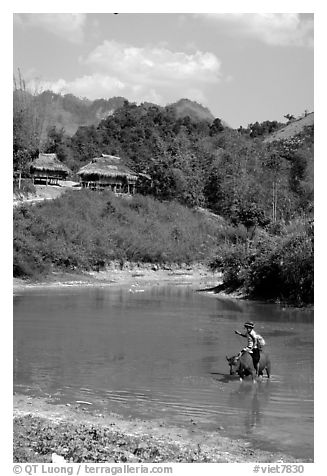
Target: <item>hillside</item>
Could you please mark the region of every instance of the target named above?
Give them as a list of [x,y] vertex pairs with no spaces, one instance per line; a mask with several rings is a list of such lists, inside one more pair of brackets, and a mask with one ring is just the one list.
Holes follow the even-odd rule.
[[[137,106],[124,100],[123,105],[95,126],[80,127],[72,137],[52,128],[48,130],[43,152],[56,154],[74,173],[99,154],[118,155],[125,164],[137,173],[146,173],[152,180],[138,183],[139,196],[129,202],[119,202],[105,193],[97,194],[91,191],[75,190],[53,200],[42,201],[32,207],[20,206],[14,208],[15,252],[15,272],[17,276],[37,276],[57,267],[67,269],[98,269],[118,260],[148,263],[176,263],[207,262],[224,273],[224,285],[231,289],[245,287],[252,296],[306,303],[313,300],[312,256],[313,250],[313,171],[314,141],[313,114],[284,126],[274,121],[253,124],[243,132],[223,126],[219,117],[212,122],[183,116],[191,109],[209,113],[191,101],[183,100],[164,108],[149,104]],[[13,151],[14,172],[24,178],[29,178],[29,163],[39,154],[41,129],[46,111],[37,109],[33,98],[18,97],[18,104],[14,104]],[[108,104],[106,100],[94,102],[69,96],[62,97],[49,93],[43,97],[50,111],[64,110],[67,120],[78,117],[80,121],[88,121],[100,114]],[[262,141],[269,130],[271,143]],[[222,230],[217,215],[226,220]],[[202,209],[209,210],[210,216],[202,214]],[[275,140],[290,136],[292,140]],[[195,218],[194,209],[201,210]]]
[[46,91],[34,98],[39,110],[44,111],[46,124],[43,129],[45,130],[50,126],[54,126],[58,129],[64,128],[66,134],[70,136],[74,135],[77,129],[81,126],[97,125],[99,122],[115,112],[120,107],[124,104],[125,98],[121,97],[115,97],[108,99],[100,99],[93,101],[83,98],[78,98],[71,94],[61,95],[53,93],[49,91]]
[[223,273],[223,284],[218,288],[231,291],[238,289],[250,297],[291,302],[301,306],[313,302],[313,227],[309,222],[297,221],[284,228],[281,234],[272,235],[266,230],[257,231],[250,244],[246,228],[234,227],[215,215],[202,209],[193,210],[175,202],[161,201],[137,195],[130,199],[115,196],[109,192],[97,192],[86,190],[69,190],[54,200],[41,201],[33,206],[25,205],[14,208],[14,276],[18,278],[30,278],[37,279],[55,272],[105,271],[114,263],[120,263],[121,268],[125,263],[143,264],[158,267],[208,264],[212,270]]
[[175,202],[163,203],[148,197],[136,196],[131,199],[116,197],[109,192],[98,193],[86,190],[68,190],[55,200],[46,200],[32,207],[24,206],[14,208],[14,276],[31,276],[50,272],[53,266],[67,271],[74,269],[84,270],[104,268],[109,263],[115,260],[145,263],[166,264],[196,263],[204,262],[215,249],[218,237],[222,228],[221,224],[208,219],[203,214],[185,207]]
[[[127,99],[123,97],[115,97],[108,99],[97,99],[93,101],[86,98],[79,98],[71,94],[60,95],[50,91],[45,91],[40,94],[34,95],[25,92],[24,97],[18,89],[14,93],[14,102],[18,104],[28,98],[28,101],[32,103],[39,119],[42,123],[42,141],[46,136],[46,131],[51,127],[55,126],[57,130],[63,129],[68,136],[73,136],[80,126],[97,126],[100,122],[113,114],[118,109],[122,107]],[[162,110],[169,109],[175,111],[177,118],[182,118],[188,116],[195,121],[205,120],[211,123],[214,119],[212,113],[205,107],[193,101],[186,99],[181,99],[175,103],[162,107],[149,103],[142,103],[143,107],[148,108],[154,106]]]
[[277,131],[274,132],[264,139],[264,142],[268,143],[273,142],[277,140],[284,140],[289,139],[295,136],[303,131],[305,127],[314,125],[314,111],[306,116],[288,123],[288,124],[283,127]]
[[174,103],[169,105],[168,107],[174,109],[176,113],[176,118],[182,118],[188,116],[194,120],[205,120],[211,123],[215,118],[212,114],[209,109],[194,101],[189,100],[184,98]]

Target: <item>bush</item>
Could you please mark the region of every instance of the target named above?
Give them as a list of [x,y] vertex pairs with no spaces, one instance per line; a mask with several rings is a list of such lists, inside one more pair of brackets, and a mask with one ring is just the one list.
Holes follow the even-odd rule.
[[85,270],[102,268],[113,260],[154,263],[191,263],[205,260],[209,253],[216,245],[220,228],[201,214],[174,202],[160,202],[149,197],[136,196],[131,199],[115,197],[112,193],[83,190],[68,192],[50,202],[44,202],[30,207],[22,206],[14,211],[14,249],[15,263],[14,272],[15,276],[30,275],[41,271],[50,265],[63,269],[74,269]]
[[247,269],[249,261],[249,254],[245,245],[226,245],[221,248],[217,255],[210,263],[210,267],[214,270],[218,269],[223,272],[223,283],[227,288],[236,289],[244,285],[244,271]]
[[314,295],[314,250],[312,237],[305,232],[301,232],[276,238],[273,240],[265,240],[256,251],[255,257],[247,274],[246,281],[247,290],[251,296],[277,299],[289,301],[299,305],[313,303]]
[[298,222],[283,228],[283,234],[275,236],[263,234],[254,242],[246,244],[234,244],[230,242],[220,247],[215,256],[210,262],[210,268],[223,271],[223,285],[230,290],[235,290],[241,288],[251,297],[285,301],[299,305],[303,305],[313,303],[314,295],[314,261],[313,226],[311,222]]
[[68,192],[54,200],[32,206],[22,206],[14,210],[14,276],[33,277],[49,272],[53,266],[64,270],[100,270],[112,261],[169,264],[208,262],[212,270],[218,269],[223,272],[223,284],[230,289],[242,288],[252,297],[287,300],[300,305],[313,302],[313,224],[309,221],[299,221],[270,230],[278,234],[273,235],[266,232],[257,232],[254,241],[248,241],[245,227],[240,225],[236,228],[213,220],[198,212],[189,209],[175,202],[161,202],[149,197],[136,196],[131,199],[119,198],[108,192],[83,191]]

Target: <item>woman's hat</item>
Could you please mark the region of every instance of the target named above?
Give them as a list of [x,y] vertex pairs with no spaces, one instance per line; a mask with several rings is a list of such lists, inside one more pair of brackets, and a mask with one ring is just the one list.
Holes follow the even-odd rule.
[[246,323],[245,321],[244,327],[249,328],[254,328],[254,323],[251,321],[247,321]]

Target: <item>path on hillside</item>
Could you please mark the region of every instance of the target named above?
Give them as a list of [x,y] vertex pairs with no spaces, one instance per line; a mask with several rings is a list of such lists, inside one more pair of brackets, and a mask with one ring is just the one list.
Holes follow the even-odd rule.
[[36,195],[32,196],[24,197],[22,196],[18,198],[14,194],[13,207],[15,207],[24,204],[32,204],[40,202],[47,200],[52,200],[60,196],[68,190],[68,189],[73,190],[78,190],[81,188],[76,186],[76,182],[67,182],[69,181],[61,183],[59,186],[51,185],[35,185]]

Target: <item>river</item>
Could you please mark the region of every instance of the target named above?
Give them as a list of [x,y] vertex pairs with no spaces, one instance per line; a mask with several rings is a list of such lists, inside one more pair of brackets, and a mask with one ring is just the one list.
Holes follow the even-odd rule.
[[[73,404],[77,400],[87,401],[103,411],[110,411],[129,417],[156,419],[194,429],[218,430],[222,435],[234,438],[244,438],[256,448],[287,453],[297,457],[313,458],[313,311],[285,309],[275,305],[228,299],[196,292],[188,286],[166,285],[143,289],[136,287],[98,287],[40,288],[24,290],[14,296],[14,390],[20,393],[39,396],[51,396],[53,402]],[[272,373],[270,381],[265,377],[255,385],[246,381],[242,383],[234,376],[230,376],[226,357],[237,353],[247,341],[234,333],[234,328],[243,331],[243,323],[247,320],[254,321],[258,332],[264,336],[272,363]]]

